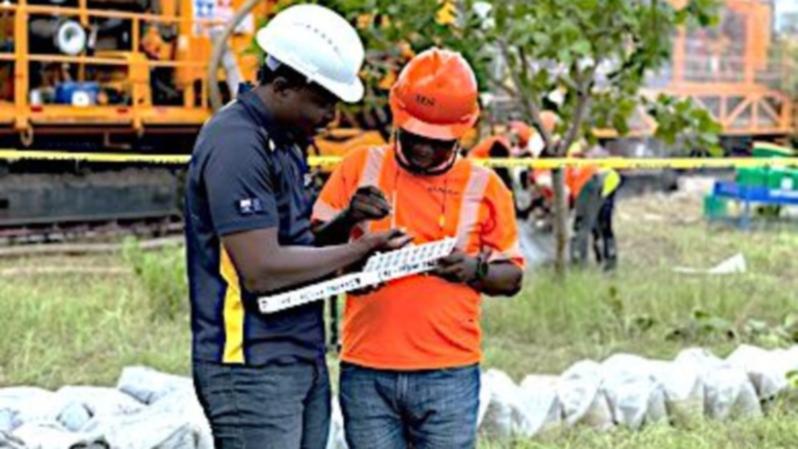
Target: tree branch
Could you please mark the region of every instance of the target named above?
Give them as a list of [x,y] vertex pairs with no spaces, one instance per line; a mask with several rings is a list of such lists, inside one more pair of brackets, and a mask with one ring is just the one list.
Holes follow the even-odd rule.
[[560,146],[556,150],[556,155],[561,156],[568,150],[575,140],[580,129],[589,105],[591,97],[590,93],[594,80],[596,67],[594,66],[586,73],[584,78],[580,81],[577,102],[576,110],[573,117],[572,122],[564,139],[560,142]]
[[[533,124],[540,134],[544,142],[546,148],[550,148],[553,143],[553,136],[542,124],[540,108],[537,105],[529,96],[523,95],[523,83],[517,71],[513,70],[510,66],[512,60],[508,44],[504,39],[497,39],[512,78],[514,84],[515,84],[517,92],[522,93],[522,95],[516,95],[528,116],[532,120]],[[519,52],[520,57],[524,62],[527,58],[523,52]]]
[[518,97],[518,91],[509,86],[503,81],[494,77],[490,77],[490,81],[493,85],[495,87],[503,91],[508,95],[512,97]]

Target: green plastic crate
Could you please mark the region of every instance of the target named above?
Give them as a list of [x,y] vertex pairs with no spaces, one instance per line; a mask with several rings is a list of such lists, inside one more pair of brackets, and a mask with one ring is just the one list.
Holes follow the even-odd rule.
[[738,168],[736,175],[736,181],[739,185],[746,186],[764,187],[769,185],[769,168]]
[[798,190],[798,171],[792,169],[772,168],[769,173],[768,178],[768,186],[770,189],[783,190]]
[[723,218],[728,216],[728,200],[724,198],[718,197],[713,194],[709,194],[704,197],[703,207],[705,217],[712,219]]
[[795,151],[789,147],[785,147],[766,142],[755,142],[752,152],[753,156],[759,158],[789,157],[795,156]]

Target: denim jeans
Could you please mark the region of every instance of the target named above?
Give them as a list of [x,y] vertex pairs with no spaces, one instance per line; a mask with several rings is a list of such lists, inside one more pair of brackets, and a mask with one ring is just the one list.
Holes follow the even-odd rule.
[[346,363],[341,364],[340,397],[344,421],[346,439],[350,449],[467,449],[475,447],[480,384],[480,373],[478,365],[460,368],[420,371],[390,371],[369,369]]
[[272,363],[262,366],[225,365],[199,361],[193,361],[193,375],[197,395],[211,426],[215,449],[322,449],[326,447],[329,431],[331,407],[331,395],[327,369],[324,359],[317,362],[300,362]]

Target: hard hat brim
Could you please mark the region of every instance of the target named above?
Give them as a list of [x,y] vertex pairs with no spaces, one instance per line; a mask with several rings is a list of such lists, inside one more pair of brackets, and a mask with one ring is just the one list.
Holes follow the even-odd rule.
[[358,77],[350,83],[341,83],[331,80],[321,79],[311,80],[323,87],[344,102],[349,103],[356,103],[362,100],[365,90],[363,83]]
[[459,123],[449,124],[436,124],[423,121],[413,116],[404,109],[392,95],[390,100],[393,117],[393,121],[395,126],[411,133],[432,139],[443,140],[458,140],[468,132],[474,126],[478,119],[479,115],[478,110]]
[[307,77],[309,82],[318,84],[346,103],[356,103],[362,100],[365,90],[363,83],[358,77],[354,78],[351,82],[347,83],[340,82],[320,76],[314,77],[305,70],[301,63],[297,62],[291,54],[283,54],[279,48],[273,48],[269,43],[271,38],[268,28],[263,28],[256,33],[256,40],[258,45],[262,50],[282,63],[287,65],[297,72]]

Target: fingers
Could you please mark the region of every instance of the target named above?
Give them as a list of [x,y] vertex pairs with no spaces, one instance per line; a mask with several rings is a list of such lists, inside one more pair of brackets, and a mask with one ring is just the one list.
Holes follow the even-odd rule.
[[365,186],[358,189],[354,198],[360,198],[370,204],[389,213],[392,207],[382,192],[377,188],[373,186]]
[[447,266],[439,266],[435,271],[435,273],[445,277],[448,276],[456,275],[462,271],[462,267],[459,265],[451,265]]
[[394,250],[402,248],[412,242],[412,237],[407,235],[402,234],[398,236],[389,239],[386,245],[390,250]]
[[349,292],[350,295],[357,296],[362,296],[370,294],[376,292],[388,284],[385,283],[382,283],[366,287]]
[[466,256],[461,250],[455,249],[451,254],[443,258],[439,259],[438,264],[442,266],[448,266],[458,264],[465,260]]
[[368,198],[357,197],[352,204],[352,210],[356,218],[361,219],[381,219],[387,216],[390,212],[390,208],[387,208]]

